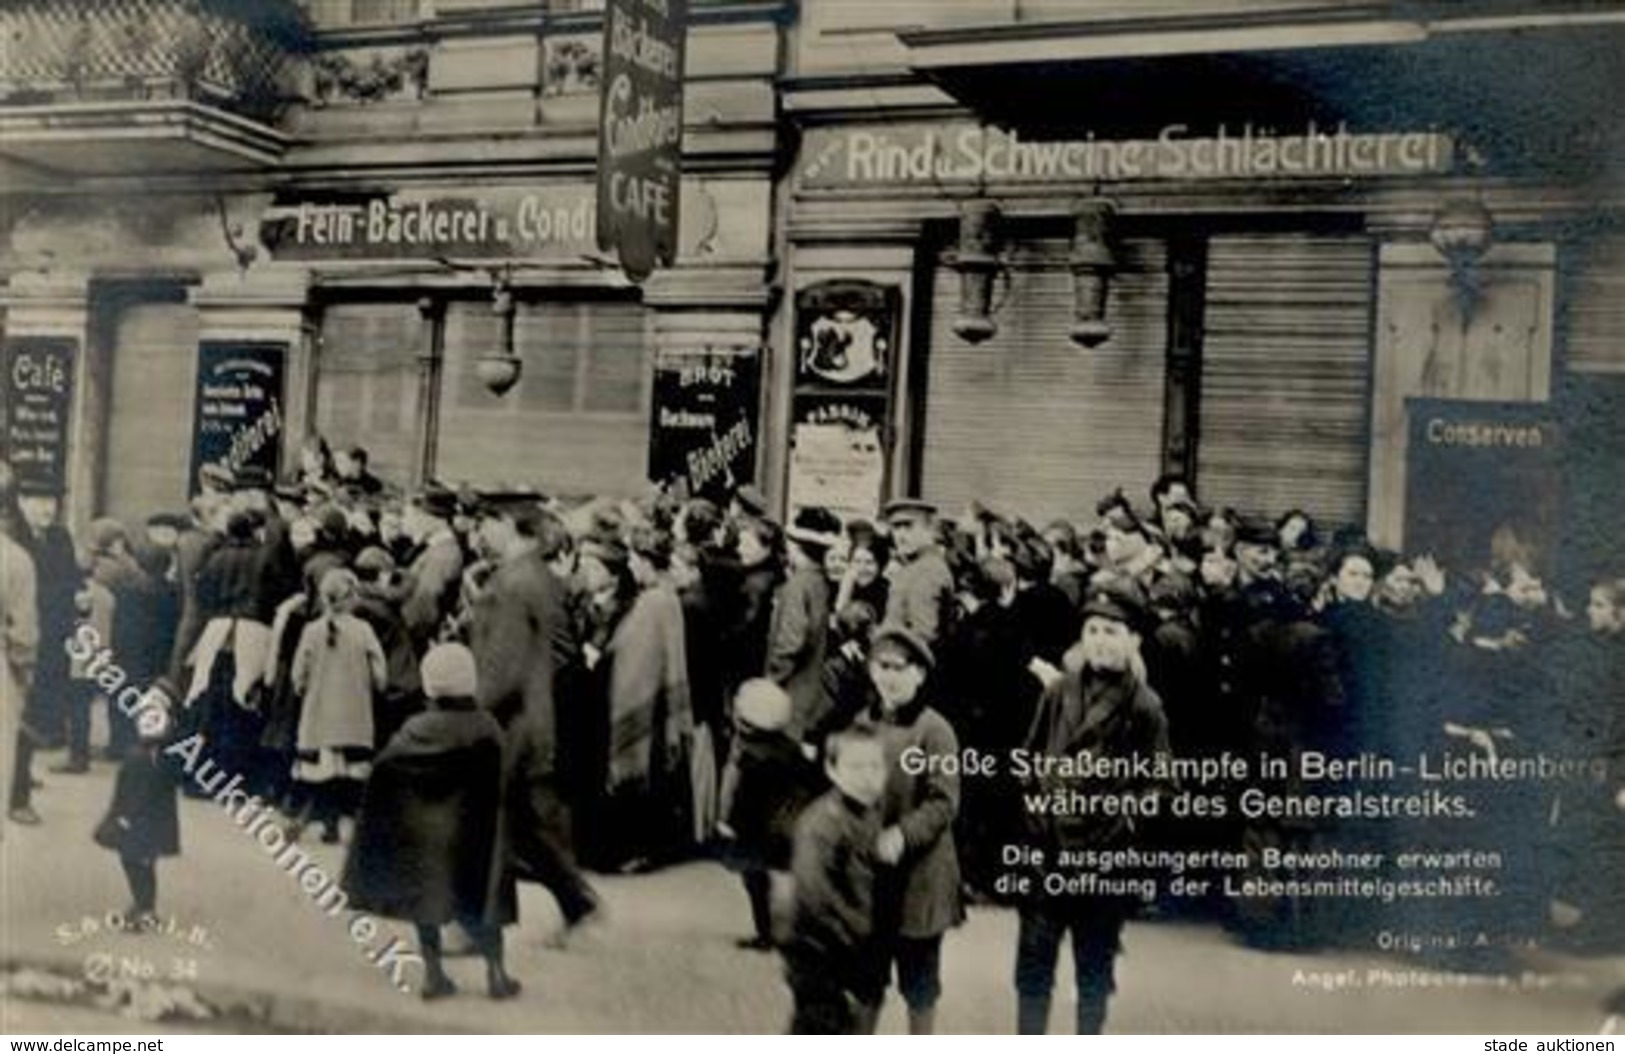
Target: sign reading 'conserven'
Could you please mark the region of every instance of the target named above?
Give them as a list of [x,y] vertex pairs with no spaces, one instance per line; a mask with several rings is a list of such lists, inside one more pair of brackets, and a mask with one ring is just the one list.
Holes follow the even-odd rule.
[[914,183],[1115,181],[1284,177],[1293,178],[1415,175],[1449,171],[1453,155],[1450,138],[1433,132],[1357,133],[1340,124],[1326,129],[1310,121],[1303,129],[1283,133],[1269,128],[1221,126],[1212,136],[1193,136],[1186,125],[1165,126],[1153,140],[1022,140],[1019,135],[981,126],[924,125],[863,129],[813,129],[807,134],[800,173],[800,187]]

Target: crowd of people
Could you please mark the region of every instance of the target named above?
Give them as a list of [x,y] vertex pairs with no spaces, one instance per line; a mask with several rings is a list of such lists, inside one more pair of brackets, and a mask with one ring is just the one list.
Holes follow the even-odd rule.
[[[1350,529],[1328,535],[1301,509],[1264,521],[1202,506],[1184,478],[1159,478],[1142,504],[1116,491],[1089,522],[1037,524],[981,507],[951,520],[925,500],[893,500],[874,523],[803,507],[781,526],[755,486],[740,487],[726,507],[655,491],[641,501],[562,503],[531,491],[425,488],[407,495],[374,476],[358,447],[335,457],[319,437],[305,444],[293,478],[210,469],[189,508],[132,525],[101,518],[71,538],[53,495],[18,493],[8,469],[0,473],[7,677],[4,735],[10,823],[36,825],[34,752],[66,747],[57,775],[87,771],[93,710],[108,684],[66,644],[90,624],[131,684],[153,684],[176,705],[165,728],[142,728],[109,700],[107,754],[125,764],[98,840],[121,855],[138,918],[154,912],[157,859],[179,852],[174,805],[153,776],[158,737],[200,734],[216,764],[282,810],[287,836],[351,842],[346,884],[360,903],[417,923],[429,968],[425,997],[449,995],[438,927],[456,922],[488,960],[493,998],[519,992],[502,963],[501,927],[514,921],[513,880],[545,884],[572,928],[600,911],[587,872],[637,872],[713,853],[740,873],[752,922],[741,948],[783,953],[800,1031],[868,1031],[892,982],[917,1033],[933,1030],[944,940],[971,902],[1013,901],[1020,919],[1015,975],[1020,1031],[1045,1031],[1059,948],[1070,934],[1077,970],[1079,1032],[1102,1029],[1124,920],[1140,910],[1177,910],[1161,897],[1109,892],[1005,897],[1006,846],[1047,853],[1157,845],[1240,851],[1426,843],[1425,825],[1265,821],[1181,822],[1122,813],[1046,814],[1023,808],[1023,792],[1065,789],[1062,776],[961,778],[958,764],[901,764],[1026,749],[1058,757],[1413,757],[1427,750],[1596,760],[1605,779],[1499,793],[1452,844],[1500,845],[1506,822],[1565,860],[1509,908],[1578,932],[1619,933],[1625,779],[1625,579],[1600,579],[1572,609],[1541,579],[1542,556],[1504,529],[1476,570],[1375,549]],[[1176,909],[1212,912],[1253,942],[1334,940],[1349,921],[1286,897],[1229,904],[1208,899]],[[1128,798],[1171,794],[1170,782],[1124,771],[1088,790]]]

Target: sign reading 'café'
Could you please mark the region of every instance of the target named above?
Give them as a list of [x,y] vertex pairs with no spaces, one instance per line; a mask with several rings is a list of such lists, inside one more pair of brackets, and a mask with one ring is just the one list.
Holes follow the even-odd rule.
[[4,369],[3,402],[3,425],[0,429],[0,454],[12,465],[20,492],[54,494],[64,491],[77,342],[69,338],[31,337],[8,338],[1,361]]
[[606,5],[599,123],[597,241],[599,249],[617,251],[624,272],[635,282],[647,277],[657,264],[671,266],[677,254],[681,174],[684,58],[687,22],[687,0],[609,0]]

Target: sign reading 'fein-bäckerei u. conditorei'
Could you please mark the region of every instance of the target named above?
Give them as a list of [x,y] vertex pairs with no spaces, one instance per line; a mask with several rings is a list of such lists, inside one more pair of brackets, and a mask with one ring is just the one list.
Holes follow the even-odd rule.
[[594,190],[585,184],[533,188],[415,189],[344,201],[298,201],[274,206],[262,217],[261,240],[278,259],[387,259],[420,256],[487,257],[571,257],[593,250]]
[[1194,135],[1188,126],[1172,123],[1149,139],[1109,140],[1088,137],[1066,140],[1024,140],[1017,133],[976,125],[961,124],[812,129],[804,140],[799,178],[801,188],[864,184],[1174,180],[1397,176],[1449,172],[1453,153],[1450,137],[1434,132],[1354,132],[1343,124],[1323,126],[1310,122],[1301,128],[1285,130],[1250,125],[1221,126],[1209,135]]

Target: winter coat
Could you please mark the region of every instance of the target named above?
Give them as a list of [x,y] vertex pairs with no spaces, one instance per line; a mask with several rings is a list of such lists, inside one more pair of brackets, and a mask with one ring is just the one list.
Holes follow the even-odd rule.
[[504,926],[518,919],[515,880],[506,863],[506,848],[499,837],[502,821],[502,732],[495,719],[470,700],[440,700],[434,710],[412,716],[375,759],[341,881],[352,909],[433,926],[456,922]]
[[104,847],[122,855],[142,860],[178,855],[180,851],[176,776],[153,745],[142,745],[131,750],[122,761],[116,776],[112,798],[108,811],[95,831],[95,840]]
[[729,865],[738,869],[786,869],[790,866],[791,844],[796,822],[808,802],[822,789],[822,777],[804,757],[796,740],[781,732],[769,732],[745,726],[734,738],[732,751],[722,777],[720,817],[735,834],[728,854]]
[[945,556],[939,548],[933,546],[922,551],[907,562],[900,564],[891,580],[884,622],[902,626],[914,632],[934,647],[942,642],[951,626],[955,591],[954,580]]
[[194,528],[183,533],[176,543],[176,581],[180,591],[180,616],[169,666],[170,680],[176,684],[185,683],[184,673],[191,660],[192,653],[207,618],[199,591],[202,581],[202,571],[215,550],[225,542],[220,535],[202,528]]
[[799,738],[809,729],[817,725],[823,715],[822,674],[829,631],[830,593],[828,581],[821,568],[806,566],[794,573],[779,590],[772,614],[766,675],[786,689],[792,701],[791,735]]
[[729,663],[728,688],[730,692],[746,680],[765,675],[773,611],[773,600],[779,579],[778,571],[769,564],[760,564],[742,572],[738,580],[736,600],[724,637],[724,654]]
[[642,590],[615,629],[604,655],[609,667],[609,727],[608,790],[646,785],[656,773],[676,766],[693,726],[681,605],[674,590],[662,583]]
[[[1061,679],[1044,691],[1025,744],[1029,751],[1053,757],[1070,757],[1086,751],[1095,759],[1128,759],[1169,754],[1167,723],[1157,694],[1128,674],[1107,675],[1069,664]],[[1031,844],[1044,850],[1046,859],[1055,860],[1057,850],[1113,849],[1146,844],[1144,821],[1129,815],[1085,815],[1037,811],[1026,809]],[[1128,777],[1081,782],[1059,772],[1030,777],[1024,790],[1030,794],[1068,794],[1078,790],[1092,795],[1131,796],[1137,800],[1148,794],[1164,794],[1172,788],[1156,779],[1144,781]]]
[[915,775],[905,772],[900,760],[905,750],[915,749],[927,757],[945,758],[959,754],[958,740],[947,720],[928,704],[923,696],[889,715],[877,702],[859,721],[876,730],[884,746],[888,777],[882,804],[882,826],[901,828],[905,842],[904,855],[887,883],[895,888],[883,907],[889,926],[904,938],[936,937],[964,920],[960,871],[953,830],[960,799],[959,777],[937,770]]
[[792,866],[795,892],[786,954],[816,961],[821,968],[837,972],[835,983],[843,990],[872,995],[878,986],[876,917],[880,864],[873,851],[882,828],[880,809],[860,805],[833,788],[806,808],[795,826]]
[[[47,743],[59,738],[63,719],[62,705],[69,692],[70,663],[64,644],[74,633],[79,616],[75,597],[84,581],[71,536],[64,527],[52,526],[42,533],[30,537],[25,547],[33,559],[37,589],[36,602],[39,639],[38,660],[23,719],[28,730],[37,742]],[[104,640],[102,646],[112,643]]]
[[448,530],[433,539],[413,560],[407,572],[409,591],[402,605],[402,614],[416,651],[421,655],[433,644],[445,618],[455,607],[464,567],[464,556],[455,536]]
[[526,553],[499,565],[475,602],[470,642],[478,670],[477,700],[505,727],[511,764],[524,766],[515,776],[529,780],[551,780],[557,769],[557,687],[561,672],[574,664],[579,653],[567,607],[564,585],[538,556]]
[[374,748],[373,693],[383,687],[386,670],[382,648],[368,625],[352,614],[327,615],[307,625],[300,637],[290,674],[302,700],[296,747],[302,754],[333,748]]

